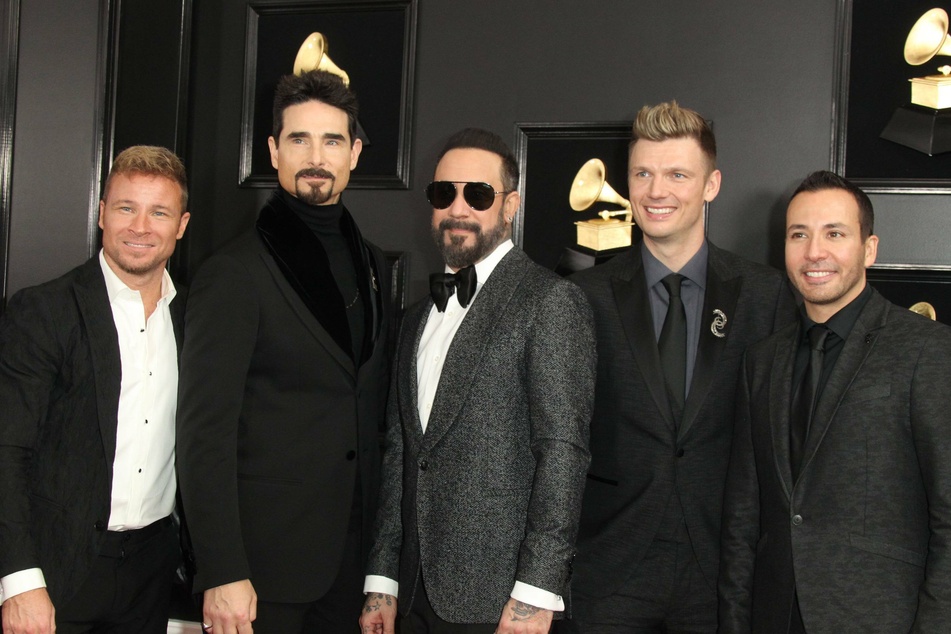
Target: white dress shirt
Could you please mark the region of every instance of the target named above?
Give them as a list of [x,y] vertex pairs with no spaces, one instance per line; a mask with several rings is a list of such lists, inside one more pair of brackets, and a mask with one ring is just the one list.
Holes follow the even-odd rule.
[[[99,259],[118,337],[121,367],[121,376],[115,458],[114,457],[109,530],[118,531],[142,528],[171,514],[175,502],[176,480],[174,465],[175,417],[178,379],[177,347],[169,307],[177,292],[167,272],[163,272],[162,295],[154,311],[146,321],[144,305],[140,293],[127,287],[111,269],[100,250]],[[17,571],[0,579],[0,603],[16,594],[47,586],[40,568]]]
[[[422,429],[425,434],[446,355],[454,337],[469,309],[475,302],[481,289],[501,260],[514,246],[511,240],[506,240],[481,261],[475,264],[477,283],[476,291],[466,308],[459,304],[457,292],[450,297],[444,312],[439,312],[435,305],[432,307],[421,337],[417,353],[417,364],[418,410]],[[510,597],[533,606],[554,611],[564,611],[563,597],[534,586],[516,581]],[[377,575],[367,575],[363,592],[377,592],[397,596],[399,584],[396,580]],[[454,272],[447,266],[446,273]]]

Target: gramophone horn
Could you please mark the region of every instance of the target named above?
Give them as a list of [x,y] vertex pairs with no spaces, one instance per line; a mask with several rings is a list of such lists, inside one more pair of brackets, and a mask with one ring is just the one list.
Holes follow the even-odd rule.
[[331,60],[327,54],[327,44],[326,39],[320,32],[314,32],[304,41],[299,50],[294,63],[294,74],[298,75],[311,70],[323,70],[338,75],[343,81],[345,85],[349,86],[349,76]]
[[911,311],[929,318],[932,320],[936,320],[936,312],[934,308],[930,303],[922,301],[914,304],[910,307]]
[[605,180],[606,169],[603,161],[597,158],[592,158],[583,165],[575,176],[569,195],[569,203],[572,209],[576,211],[584,210],[597,202],[605,202],[619,205],[627,209],[631,208],[629,201],[620,196]]
[[947,12],[940,8],[935,8],[928,11],[918,19],[908,34],[904,49],[904,55],[906,62],[912,65],[922,65],[937,55],[951,55],[951,39],[948,35],[949,19]]

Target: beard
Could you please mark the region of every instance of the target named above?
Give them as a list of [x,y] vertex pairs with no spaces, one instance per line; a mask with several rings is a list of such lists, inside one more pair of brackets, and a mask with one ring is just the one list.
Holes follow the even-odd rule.
[[[331,199],[334,194],[335,178],[333,174],[326,170],[318,168],[303,169],[296,173],[295,178],[295,185],[296,197],[304,203],[314,206],[325,204]],[[318,177],[328,179],[327,183],[328,187],[325,191],[318,186],[313,186],[306,184],[302,185],[301,179],[305,177]]]
[[[438,226],[432,228],[432,235],[445,262],[448,266],[456,270],[477,263],[490,253],[506,238],[507,228],[504,219],[504,211],[500,209],[496,225],[487,233],[483,233],[481,226],[477,223],[448,218],[441,221]],[[461,229],[473,232],[475,243],[471,246],[465,246],[466,236],[450,236],[448,243],[445,238],[445,233],[452,229]]]

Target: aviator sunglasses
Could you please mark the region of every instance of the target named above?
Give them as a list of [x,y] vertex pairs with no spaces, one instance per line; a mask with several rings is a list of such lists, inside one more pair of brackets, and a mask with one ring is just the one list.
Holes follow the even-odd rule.
[[426,196],[431,205],[437,209],[446,209],[455,201],[458,191],[457,184],[465,185],[462,190],[464,200],[471,209],[478,211],[487,211],[493,204],[496,196],[511,193],[511,191],[495,191],[490,184],[483,182],[467,182],[433,181],[426,188]]

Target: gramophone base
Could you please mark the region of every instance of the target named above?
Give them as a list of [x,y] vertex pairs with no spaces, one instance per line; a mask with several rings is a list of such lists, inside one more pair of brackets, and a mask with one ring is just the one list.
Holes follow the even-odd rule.
[[625,251],[631,247],[625,247],[601,251],[596,251],[583,246],[575,246],[571,247],[565,247],[553,271],[562,276],[566,276],[581,270],[602,264],[616,255]]
[[913,104],[907,104],[898,108],[885,128],[880,135],[881,138],[900,144],[932,156],[951,151],[951,108],[939,110],[924,107]]

